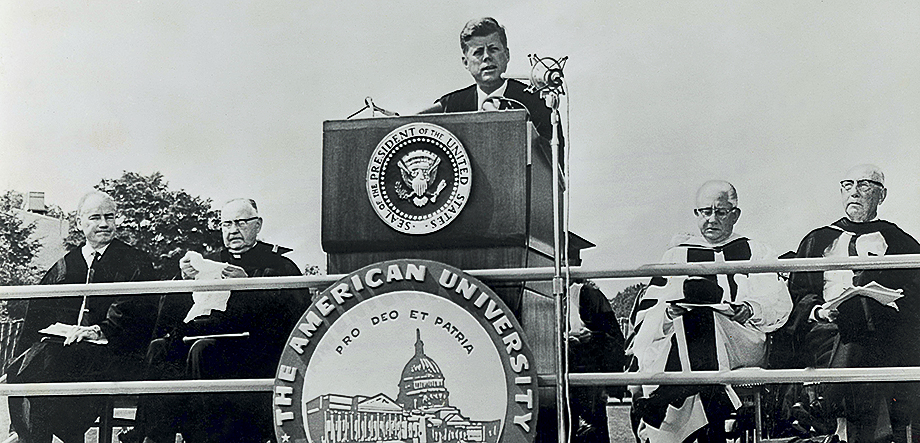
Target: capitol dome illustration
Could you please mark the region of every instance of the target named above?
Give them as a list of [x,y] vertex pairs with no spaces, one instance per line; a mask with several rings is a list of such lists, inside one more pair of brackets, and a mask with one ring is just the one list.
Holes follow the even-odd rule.
[[445,378],[437,363],[424,353],[424,344],[421,339],[420,331],[416,329],[417,335],[415,346],[415,355],[408,361],[403,370],[399,382],[399,393],[395,402],[407,410],[434,411],[449,407],[449,393],[444,385]]
[[304,404],[306,415],[305,425],[309,443],[497,443],[503,427],[500,416],[490,420],[473,420],[463,415],[458,408],[449,405],[449,394],[445,386],[445,377],[438,364],[424,353],[424,345],[418,328],[416,332],[415,352],[403,369],[399,380],[396,400],[382,392],[375,395],[343,395],[331,392],[317,396]]

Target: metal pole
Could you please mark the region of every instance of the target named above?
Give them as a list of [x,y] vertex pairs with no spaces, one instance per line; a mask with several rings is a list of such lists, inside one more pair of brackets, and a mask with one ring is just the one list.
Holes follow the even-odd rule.
[[565,364],[564,340],[565,328],[565,318],[563,314],[565,306],[565,296],[561,268],[562,257],[560,224],[561,216],[559,192],[560,193],[559,171],[560,169],[558,124],[560,120],[558,109],[559,100],[558,95],[555,91],[547,91],[544,98],[548,106],[552,109],[551,117],[552,135],[551,146],[552,170],[553,236],[554,247],[553,288],[553,294],[555,305],[555,333],[554,340],[556,355],[556,406],[557,414],[558,442],[563,443],[567,441],[566,416],[566,400],[567,368]]

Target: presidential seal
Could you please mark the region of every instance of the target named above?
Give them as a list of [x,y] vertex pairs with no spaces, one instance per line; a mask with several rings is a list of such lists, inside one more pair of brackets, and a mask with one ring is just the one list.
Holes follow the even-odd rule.
[[367,170],[366,183],[369,200],[378,216],[391,228],[407,234],[426,234],[440,230],[456,219],[468,200],[471,186],[471,166],[467,153],[458,139],[446,129],[433,124],[417,122],[404,125],[394,130],[381,140],[373,152]]
[[537,378],[533,355],[527,345],[520,325],[511,312],[490,288],[456,268],[426,260],[393,260],[370,265],[351,274],[329,287],[316,298],[287,340],[275,377],[273,403],[276,436],[279,443],[355,443],[362,442],[451,443],[533,443],[538,409]]

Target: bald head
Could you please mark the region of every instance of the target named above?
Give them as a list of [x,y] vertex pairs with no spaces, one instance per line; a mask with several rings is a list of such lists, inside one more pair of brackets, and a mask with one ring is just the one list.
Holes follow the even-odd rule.
[[724,200],[731,204],[732,207],[737,207],[738,198],[736,190],[732,184],[723,180],[711,180],[704,183],[699,189],[697,193],[697,201],[698,207],[702,207],[715,200]]
[[871,164],[862,164],[852,167],[846,174],[845,179],[857,180],[862,179],[874,180],[884,186],[885,180],[884,174],[878,166]]
[[732,235],[734,225],[740,216],[740,210],[737,206],[738,199],[736,190],[732,184],[723,180],[711,180],[704,183],[697,192],[695,212],[701,234],[708,242],[715,244],[720,243],[728,239]]
[[860,223],[870,221],[877,217],[878,206],[883,202],[887,195],[887,190],[884,185],[885,181],[884,174],[879,167],[869,164],[861,164],[850,169],[840,183],[841,187],[841,196],[847,217],[851,221]]

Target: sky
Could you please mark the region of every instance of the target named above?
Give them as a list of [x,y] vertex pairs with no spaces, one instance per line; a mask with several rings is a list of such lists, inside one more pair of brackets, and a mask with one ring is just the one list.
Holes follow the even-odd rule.
[[[172,189],[182,189],[218,203],[240,196],[257,199],[264,220],[263,239],[296,249],[288,255],[301,266],[326,263],[320,242],[322,121],[343,119],[362,107],[368,95],[381,107],[407,115],[429,106],[435,98],[473,82],[461,65],[458,34],[467,19],[491,15],[507,28],[511,75],[529,74],[528,54],[567,59],[562,117],[571,154],[571,230],[598,245],[582,254],[587,268],[630,267],[658,261],[674,234],[697,230],[692,210],[697,187],[708,179],[725,179],[737,186],[742,213],[735,232],[769,243],[778,253],[794,249],[807,232],[843,216],[837,183],[852,165],[874,162],[886,172],[888,195],[879,214],[917,237],[920,226],[920,3],[909,1],[619,1],[238,1],[164,2],[158,1],[0,1],[0,190],[44,191],[48,202],[71,212],[80,196],[103,178],[116,178],[124,171],[163,174]],[[630,282],[603,281],[608,293]]]

